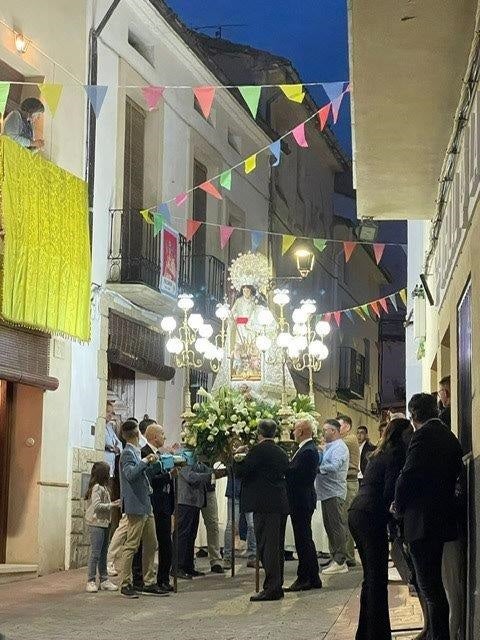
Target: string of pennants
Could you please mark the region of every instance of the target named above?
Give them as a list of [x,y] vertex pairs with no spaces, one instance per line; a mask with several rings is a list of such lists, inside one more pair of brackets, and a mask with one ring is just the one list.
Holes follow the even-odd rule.
[[[218,227],[220,246],[222,250],[227,246],[234,232],[250,233],[252,252],[257,252],[268,236],[281,237],[281,250],[283,255],[291,249],[296,240],[311,241],[316,250],[321,253],[331,244],[341,245],[346,264],[350,260],[356,248],[360,245],[366,245],[372,247],[376,264],[380,265],[386,246],[401,247],[406,255],[407,245],[399,243],[387,242],[383,243],[307,237],[268,231],[248,229],[210,222],[175,217],[174,219],[185,224],[185,237],[187,241],[191,241],[202,225]],[[167,203],[162,203],[154,213],[147,209],[139,211],[146,222],[154,226],[154,237],[162,230],[165,225],[172,223],[172,217]]]
[[[290,100],[299,104],[303,102],[306,94],[305,87],[314,86],[322,86],[329,100],[329,110],[325,106],[321,116],[326,121],[331,110],[334,122],[337,121],[346,82],[341,82],[318,82],[298,84],[232,85],[209,85],[205,86],[165,85],[117,85],[115,89],[140,88],[149,112],[155,110],[163,98],[166,91],[187,89],[192,91],[205,118],[209,118],[214,102],[216,94],[219,89],[238,89],[254,120],[257,115],[262,89],[277,88]],[[41,95],[48,107],[52,116],[56,113],[62,94],[65,85],[58,83],[41,83],[0,81],[0,114],[4,114],[11,84],[22,84],[37,85]],[[89,101],[97,118],[99,117],[109,87],[109,85],[82,85]],[[302,128],[296,134],[303,143]]]
[[328,322],[334,320],[338,327],[340,327],[342,318],[346,318],[353,323],[355,322],[355,313],[362,321],[371,320],[376,320],[380,318],[382,313],[387,314],[393,310],[398,311],[398,303],[399,299],[405,307],[407,303],[407,292],[405,288],[382,298],[371,301],[365,304],[349,308],[323,313],[316,316],[317,320],[324,320]]

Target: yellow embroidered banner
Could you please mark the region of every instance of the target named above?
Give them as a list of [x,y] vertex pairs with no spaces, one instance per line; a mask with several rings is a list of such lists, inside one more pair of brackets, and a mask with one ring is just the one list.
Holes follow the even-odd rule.
[[0,190],[2,222],[5,234],[3,276],[0,316],[9,322],[85,341],[90,340],[90,311],[91,263],[88,218],[87,187],[85,182],[3,136],[0,139]]

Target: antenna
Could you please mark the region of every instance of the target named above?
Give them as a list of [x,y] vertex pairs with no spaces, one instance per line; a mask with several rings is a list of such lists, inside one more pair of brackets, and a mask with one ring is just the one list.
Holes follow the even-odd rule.
[[226,28],[240,28],[250,26],[247,24],[218,24],[214,25],[209,25],[192,27],[194,31],[210,30],[214,30],[214,34],[216,38],[222,38],[222,30]]

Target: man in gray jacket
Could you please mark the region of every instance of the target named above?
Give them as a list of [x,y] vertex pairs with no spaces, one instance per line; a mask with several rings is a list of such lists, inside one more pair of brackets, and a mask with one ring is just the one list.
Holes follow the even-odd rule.
[[139,444],[139,438],[140,434],[137,422],[128,419],[122,426],[122,435],[126,443],[120,458],[120,487],[123,512],[127,518],[127,532],[122,554],[121,595],[130,598],[138,598],[138,592],[132,587],[132,566],[133,558],[141,542],[143,546],[144,573],[144,586],[141,592],[147,595],[168,595],[167,591],[156,584],[156,573],[154,567],[154,558],[157,546],[155,525],[150,497],[152,490],[149,478],[163,470],[161,464],[156,455],[152,453],[142,459]]

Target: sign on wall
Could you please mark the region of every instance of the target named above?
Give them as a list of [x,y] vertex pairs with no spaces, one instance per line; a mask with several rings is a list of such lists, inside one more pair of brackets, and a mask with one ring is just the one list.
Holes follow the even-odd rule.
[[179,236],[178,232],[168,226],[164,226],[162,230],[161,251],[161,268],[160,291],[169,297],[176,298],[178,294],[179,257]]

